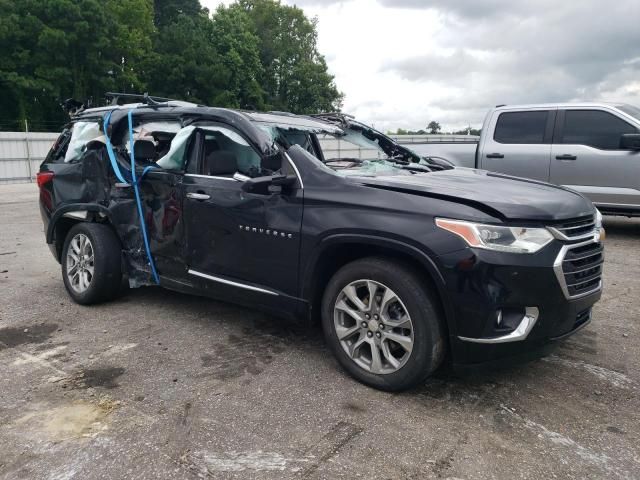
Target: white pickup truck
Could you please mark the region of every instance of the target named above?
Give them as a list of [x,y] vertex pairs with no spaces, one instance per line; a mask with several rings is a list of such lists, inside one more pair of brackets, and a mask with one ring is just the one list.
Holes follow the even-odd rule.
[[420,155],[443,157],[456,165],[504,173],[515,176],[531,178],[565,186],[582,193],[593,201],[604,214],[640,216],[640,109],[630,105],[614,103],[568,103],[556,104],[497,106],[489,111],[484,121],[479,143],[464,143],[447,153],[447,146],[426,144],[409,146]]

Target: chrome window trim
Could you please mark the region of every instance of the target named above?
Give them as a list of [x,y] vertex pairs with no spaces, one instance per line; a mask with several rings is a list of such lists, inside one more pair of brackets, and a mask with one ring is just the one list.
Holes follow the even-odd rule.
[[458,336],[458,339],[469,342],[487,344],[492,344],[505,343],[525,340],[535,325],[539,317],[539,309],[536,307],[525,307],[525,313],[517,328],[509,334],[497,337],[489,338],[475,338]]
[[203,278],[212,281],[249,290],[276,296],[280,295],[278,293],[271,290],[266,289],[253,286],[242,283],[229,280],[219,277],[207,274],[190,269],[188,271],[189,274]]
[[[214,179],[221,180],[237,182],[241,182],[242,181],[232,177],[231,178],[227,177],[214,176],[198,174],[187,173],[183,176],[198,178]],[[300,183],[300,188],[304,190],[304,184],[300,173],[297,167],[293,161],[288,154],[285,151],[284,154],[287,160],[294,170],[297,177]]]
[[199,174],[194,174],[188,173],[184,175],[188,177],[201,178],[210,179],[223,180],[236,182],[239,181],[233,178],[216,176],[205,175]]
[[602,289],[602,280],[600,280],[594,289],[575,295],[570,295],[562,267],[566,254],[569,250],[591,244],[595,244],[599,242],[599,234],[597,239],[592,235],[592,239],[585,242],[563,245],[556,258],[553,265],[554,272],[564,295],[566,298],[571,300],[581,298],[597,292]]
[[300,188],[304,190],[304,184],[300,173],[297,167],[293,161],[290,157],[287,152],[284,152],[284,155],[294,170],[298,179],[299,179],[300,183]]

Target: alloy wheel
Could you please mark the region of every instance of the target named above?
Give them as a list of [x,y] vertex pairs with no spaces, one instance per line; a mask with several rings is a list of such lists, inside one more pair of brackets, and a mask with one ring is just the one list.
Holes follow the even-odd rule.
[[73,237],[67,250],[66,263],[66,273],[70,284],[74,291],[81,293],[85,292],[89,287],[94,275],[94,254],[93,247],[90,240],[86,235],[79,233]]
[[343,349],[355,363],[365,370],[375,374],[385,374],[394,373],[404,366],[411,354],[414,341],[414,331],[412,321],[407,309],[398,295],[388,287],[379,282],[362,278],[350,283],[341,290],[337,297],[334,309],[334,326],[339,341]]

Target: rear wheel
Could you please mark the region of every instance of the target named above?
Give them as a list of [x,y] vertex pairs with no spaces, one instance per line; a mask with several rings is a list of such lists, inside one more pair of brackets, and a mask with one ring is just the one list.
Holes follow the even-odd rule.
[[367,258],[350,263],[337,272],[328,284],[322,302],[322,320],[325,337],[340,363],[352,376],[364,383],[377,388],[394,391],[409,388],[425,380],[441,363],[444,355],[444,342],[441,323],[442,319],[435,301],[420,276],[407,266],[381,258]]
[[69,230],[63,247],[61,261],[63,281],[69,294],[75,302],[82,304],[92,304],[113,299],[118,293],[122,282],[121,259],[121,249],[120,244],[115,234],[108,226],[94,223],[79,223]]

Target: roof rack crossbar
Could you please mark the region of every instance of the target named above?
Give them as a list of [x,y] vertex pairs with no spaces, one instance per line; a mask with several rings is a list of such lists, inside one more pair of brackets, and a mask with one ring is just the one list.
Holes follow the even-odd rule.
[[118,105],[120,98],[128,98],[141,99],[143,104],[152,105],[159,105],[171,101],[181,101],[174,99],[168,98],[155,96],[151,96],[146,92],[143,94],[123,93],[113,92],[107,92],[105,96],[112,99],[111,104],[114,105]]
[[331,122],[338,122],[342,128],[349,128],[352,120],[355,120],[355,116],[340,112],[328,112],[326,113],[310,114],[309,117]]
[[355,119],[355,116],[346,113],[340,112],[327,112],[325,113],[309,114],[309,116],[314,117],[344,117],[352,119]]

